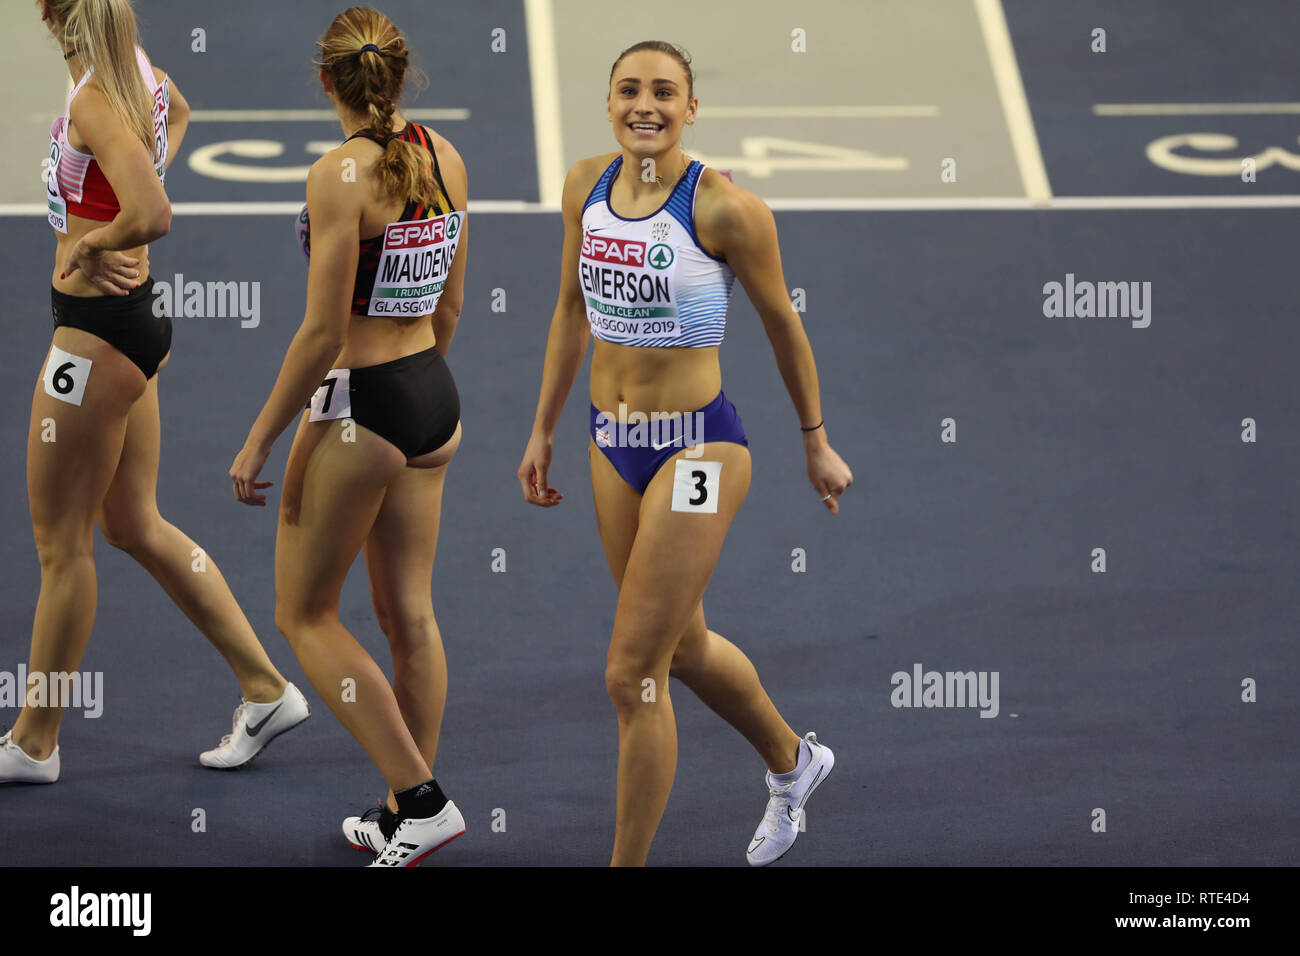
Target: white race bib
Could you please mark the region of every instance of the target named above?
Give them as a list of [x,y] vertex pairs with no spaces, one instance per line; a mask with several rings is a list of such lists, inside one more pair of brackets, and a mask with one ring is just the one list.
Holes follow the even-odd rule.
[[325,421],[351,417],[350,400],[350,369],[333,369],[327,375],[322,384],[313,395],[310,404],[310,422]]
[[649,339],[673,339],[681,336],[681,326],[673,291],[675,252],[668,243],[626,239],[584,231],[580,256],[580,278],[590,325],[599,338],[615,342]]
[[464,212],[453,211],[433,218],[393,223],[385,228],[383,248],[371,293],[367,314],[373,316],[397,315],[412,316],[431,313],[437,305],[453,262],[466,217]]
[[67,211],[66,202],[61,194],[58,179],[58,169],[62,151],[59,140],[65,117],[58,117],[51,128],[51,139],[49,156],[45,163],[46,170],[47,204],[47,220],[54,229],[63,234],[67,234]]
[[93,360],[73,355],[62,350],[55,346],[51,346],[49,357],[44,371],[43,378],[45,392],[55,398],[76,406],[81,406]]
[[718,495],[720,487],[720,470],[723,462],[713,461],[692,461],[676,459],[671,511],[716,514],[718,510]]

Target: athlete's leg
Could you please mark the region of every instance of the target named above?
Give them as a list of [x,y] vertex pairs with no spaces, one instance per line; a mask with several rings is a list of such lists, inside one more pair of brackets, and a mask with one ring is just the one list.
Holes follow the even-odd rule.
[[[406,468],[406,460],[398,449],[361,426],[341,421],[310,423],[304,413],[285,474],[301,473],[302,483],[295,514],[286,507],[281,508],[276,551],[276,624],[291,644],[307,676],[324,701],[368,753],[392,788],[399,791],[429,780],[430,772],[402,717],[397,701],[381,669],[338,620],[338,600],[346,575],[374,525],[388,487]],[[303,464],[301,454],[311,456]]]
[[[32,404],[27,455],[27,478],[33,530],[41,568],[41,587],[34,618],[29,674],[76,671],[90,637],[97,603],[97,584],[93,558],[94,515],[111,482],[120,455],[129,409],[145,388],[145,378],[137,366],[105,341],[82,330],[61,327],[54,331],[53,344],[64,351],[92,361],[80,406],[49,396],[38,378]],[[15,721],[12,740],[30,756],[45,760],[56,746],[62,711],[61,707],[25,707]]]
[[673,654],[670,673],[695,693],[697,697],[744,736],[755,748],[773,773],[786,773],[796,768],[800,738],[783,719],[764,690],[753,665],[741,650],[721,635],[706,628],[702,602],[696,609]]
[[245,700],[269,702],[281,697],[286,683],[270,660],[214,562],[205,556],[202,570],[194,570],[196,544],[180,530],[163,519],[157,508],[156,489],[160,444],[158,379],[156,375],[130,411],[118,469],[96,517],[105,540],[134,557],[155,579],[178,606],[226,659],[239,681]]
[[[704,443],[702,460],[721,462],[716,514],[672,510],[675,458],[665,463],[642,495],[635,538],[625,567],[606,668],[606,687],[618,712],[620,731],[617,822],[612,865],[643,865],[671,789],[676,760],[676,730],[668,688],[669,671],[675,648],[702,598],[730,524],[747,493],[750,477],[749,449],[736,443]],[[593,483],[608,481],[610,473],[593,468]]]
[[[797,764],[799,737],[783,720],[763,688],[752,664],[739,648],[717,633],[706,628],[702,601],[696,608],[675,649],[669,675],[680,680],[707,705],[749,740],[774,773],[790,772]],[[602,542],[614,580],[621,588],[625,566],[636,534],[641,497],[623,480],[602,481],[597,491],[596,507]],[[601,466],[617,480],[618,474],[593,442],[588,444],[593,470]]]
[[[451,439],[439,449],[413,460],[390,484],[364,549],[373,604],[379,625],[389,641],[393,664],[393,691],[404,721],[432,774],[446,698],[447,676],[444,650],[431,599],[431,581],[440,521],[441,497],[448,465],[462,440],[459,424]],[[391,790],[386,798],[390,810],[398,809]]]

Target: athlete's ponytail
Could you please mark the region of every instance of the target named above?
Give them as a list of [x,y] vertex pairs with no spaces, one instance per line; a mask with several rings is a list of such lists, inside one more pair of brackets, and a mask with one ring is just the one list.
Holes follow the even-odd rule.
[[50,14],[55,23],[62,26],[64,43],[73,48],[87,69],[93,69],[96,82],[113,110],[117,113],[128,130],[143,143],[157,162],[166,158],[156,156],[156,148],[151,98],[137,63],[138,30],[130,0],[47,0]]
[[[369,128],[380,136],[388,137],[409,63],[410,52],[404,35],[384,14],[369,8],[351,7],[338,15],[317,45],[319,54],[315,64],[327,73],[340,102],[349,108],[370,118]],[[424,205],[439,203],[444,210],[450,207],[433,176],[430,157],[422,147],[397,138],[390,138],[376,166],[385,194],[396,199],[412,198]]]

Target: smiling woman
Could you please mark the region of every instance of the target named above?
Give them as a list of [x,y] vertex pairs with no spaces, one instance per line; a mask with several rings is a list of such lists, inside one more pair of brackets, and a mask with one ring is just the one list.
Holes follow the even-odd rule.
[[[852,482],[851,471],[826,441],[812,350],[785,288],[773,216],[763,201],[682,152],[679,139],[698,114],[690,59],[680,48],[662,41],[645,41],[620,53],[610,72],[606,115],[621,151],[579,161],[569,172],[562,195],[565,232],[559,298],[552,321],[534,427],[517,474],[526,501],[544,507],[557,506],[564,496],[548,484],[555,423],[593,337],[589,458],[600,535],[620,595],[606,665],[606,688],[617,712],[620,738],[617,809],[612,865],[644,865],[675,775],[677,737],[667,678],[676,677],[748,739],[767,764],[768,806],[746,854],[752,865],[773,863],[794,844],[805,801],[833,769],[834,755],[810,732],[800,738],[777,712],[746,655],[705,624],[702,600],[728,529],[749,489],[751,459],[739,413],[722,391],[718,356],[734,281],[738,276],[762,319],[803,426],[808,475],[827,510],[838,512],[838,498]],[[657,423],[662,441],[641,441],[647,421]]]

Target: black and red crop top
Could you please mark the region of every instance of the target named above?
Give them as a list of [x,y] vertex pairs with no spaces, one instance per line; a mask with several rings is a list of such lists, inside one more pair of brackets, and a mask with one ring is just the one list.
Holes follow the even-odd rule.
[[[388,224],[379,236],[360,239],[360,252],[351,306],[353,315],[388,316],[424,315],[433,311],[444,287],[465,222],[466,212],[453,210],[443,181],[429,130],[415,123],[408,123],[401,131],[386,138],[368,130],[359,131],[348,139],[363,137],[385,147],[390,138],[398,138],[425,148],[431,156],[433,174],[447,206],[444,210],[439,202],[430,206],[409,199],[398,221]],[[310,257],[310,224],[305,204],[297,221],[299,240],[305,255]]]

